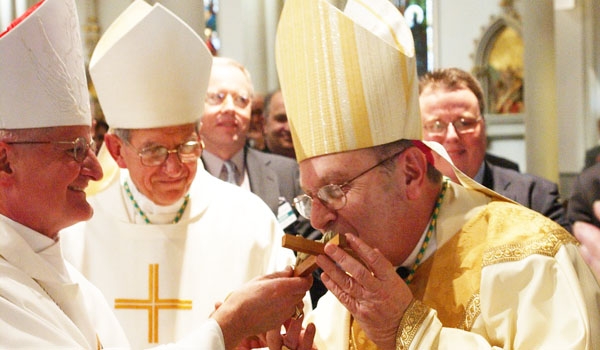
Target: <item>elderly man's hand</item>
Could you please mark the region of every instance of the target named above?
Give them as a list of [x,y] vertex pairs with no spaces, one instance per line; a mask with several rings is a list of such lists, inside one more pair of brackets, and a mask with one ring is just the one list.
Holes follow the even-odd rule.
[[332,244],[327,244],[325,248],[326,255],[320,255],[317,259],[318,264],[324,271],[322,278],[325,285],[351,313],[370,339],[383,349],[395,349],[396,334],[403,315],[413,297],[411,291],[403,280],[397,275],[393,266],[377,249],[372,249],[361,240],[348,233],[346,237],[350,247],[365,262],[366,267],[352,257],[342,249]]
[[[580,250],[581,254],[594,273],[598,281],[600,281],[600,228],[588,223],[578,221],[574,223],[572,230],[575,236],[581,243]],[[595,201],[593,207],[595,216],[600,219],[600,201]]]
[[302,300],[312,283],[312,276],[304,277],[293,277],[293,271],[291,267],[287,267],[284,271],[277,272],[253,279],[231,294],[210,316],[217,321],[221,328],[225,341],[226,348],[232,348],[243,341],[247,342],[251,340],[261,342],[261,337],[253,337],[274,329],[280,329],[281,325],[294,314],[297,306],[302,307]]

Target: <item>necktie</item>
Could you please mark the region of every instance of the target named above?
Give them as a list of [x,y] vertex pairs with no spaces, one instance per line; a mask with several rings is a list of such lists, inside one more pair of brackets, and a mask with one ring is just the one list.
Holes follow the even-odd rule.
[[224,168],[226,176],[224,180],[230,183],[235,184],[237,185],[235,169],[235,165],[232,161],[228,160],[224,162]]

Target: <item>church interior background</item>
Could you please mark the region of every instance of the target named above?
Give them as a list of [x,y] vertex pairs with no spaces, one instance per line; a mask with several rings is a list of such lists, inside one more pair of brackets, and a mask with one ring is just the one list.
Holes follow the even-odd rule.
[[[573,179],[583,168],[585,150],[597,144],[599,139],[596,121],[600,116],[600,0],[390,0],[404,13],[415,38],[419,74],[435,68],[457,67],[474,73],[481,81],[488,101],[486,117],[491,152],[519,163],[521,170],[558,182],[563,197],[568,197]],[[257,93],[266,93],[278,87],[274,53],[274,43],[278,17],[285,0],[145,0],[151,4],[159,2],[178,15],[203,38],[216,55],[232,57],[241,62],[250,70]],[[88,58],[102,33],[132,0],[77,0],[84,50]],[[38,0],[0,0],[0,29],[5,27]]]

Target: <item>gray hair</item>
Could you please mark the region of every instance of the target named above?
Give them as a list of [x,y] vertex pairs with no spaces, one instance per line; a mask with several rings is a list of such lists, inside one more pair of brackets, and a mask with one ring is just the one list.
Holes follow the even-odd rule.
[[218,56],[213,58],[213,62],[212,69],[218,65],[228,65],[238,69],[243,73],[246,78],[249,85],[251,91],[248,92],[251,98],[254,94],[254,88],[251,77],[250,73],[243,64],[231,58],[225,57],[220,57]]

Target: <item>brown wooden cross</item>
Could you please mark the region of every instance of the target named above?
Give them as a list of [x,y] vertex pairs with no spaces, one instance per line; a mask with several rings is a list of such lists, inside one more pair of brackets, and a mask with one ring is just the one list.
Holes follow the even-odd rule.
[[159,343],[158,324],[158,311],[162,309],[167,309],[192,310],[192,300],[166,299],[159,299],[159,264],[149,264],[149,270],[148,283],[149,297],[146,299],[129,299],[119,298],[115,299],[115,309],[143,309],[148,311],[148,343]]
[[306,276],[310,274],[318,267],[316,261],[316,256],[324,253],[324,247],[326,243],[330,243],[338,245],[360,262],[362,263],[361,259],[358,258],[354,251],[347,247],[347,243],[344,235],[337,234],[325,233],[323,241],[308,240],[300,236],[285,234],[282,239],[282,246],[293,250],[297,252],[297,256],[296,265],[294,271],[294,276]]

